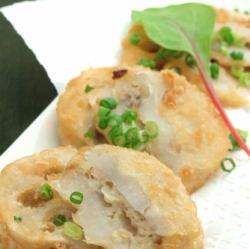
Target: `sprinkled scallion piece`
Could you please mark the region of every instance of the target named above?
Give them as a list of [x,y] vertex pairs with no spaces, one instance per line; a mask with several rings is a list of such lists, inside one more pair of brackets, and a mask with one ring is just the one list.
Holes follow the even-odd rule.
[[[231,149],[228,150],[231,151],[237,151],[241,149],[239,145],[232,135],[230,133],[229,138],[231,142],[231,146],[232,145]],[[248,132],[240,129],[237,129],[237,131],[244,142],[245,143],[246,143],[248,136]]]
[[148,135],[150,139],[151,138],[154,138],[158,136],[159,128],[157,124],[155,123],[157,122],[152,121],[148,121],[145,125],[144,129],[144,133]]
[[110,97],[103,99],[100,101],[100,106],[104,107],[111,110],[115,109],[117,107],[118,103],[114,98]]
[[226,158],[222,160],[220,166],[221,164],[221,169],[225,172],[231,173],[229,172],[231,172],[235,169],[236,165],[236,164],[232,158]]
[[144,126],[142,122],[138,122],[138,114],[135,110],[128,108],[123,112],[118,114],[114,112],[115,111],[102,106],[98,109],[97,115],[99,119],[97,120],[99,129],[102,129],[106,136],[106,137],[111,144],[118,146],[136,149],[137,150],[143,150],[147,144],[152,140],[157,137],[158,133],[158,125],[153,121],[146,122]]
[[243,60],[244,56],[243,52],[239,51],[232,51],[230,54],[231,58],[234,60]]
[[185,58],[185,60],[186,64],[190,67],[194,67],[196,64],[196,62],[193,56],[188,54]]
[[94,89],[95,88],[89,85],[86,85],[85,89],[85,93],[88,93]]
[[210,72],[211,78],[216,79],[218,79],[219,75],[220,69],[219,65],[216,63],[211,63],[210,66]]
[[71,222],[65,222],[64,225],[63,230],[64,234],[73,240],[80,241],[78,240],[82,240],[83,236],[83,232],[81,227],[75,223]]
[[240,84],[241,86],[246,87],[250,86],[250,73],[248,72],[243,72],[240,76]]
[[92,139],[94,138],[94,131],[88,130],[90,131],[85,132],[84,135],[85,138]]
[[73,192],[70,197],[71,204],[72,203],[76,205],[80,205],[83,201],[84,198],[83,193],[79,192]]
[[53,222],[55,226],[63,226],[66,221],[66,217],[64,215],[58,214],[60,215],[56,215],[54,218]]
[[156,68],[156,62],[154,60],[143,58],[141,58],[139,62],[138,63],[138,64],[143,66],[146,67],[153,69]]
[[134,121],[136,121],[138,115],[136,111],[135,113],[135,111],[131,109],[127,109],[122,115],[122,118],[125,123],[130,124]]
[[220,44],[219,50],[222,55],[227,56],[229,54],[228,45],[224,43]]
[[22,217],[18,216],[14,216],[13,218],[16,223],[21,223],[22,221]]
[[244,68],[235,66],[231,67],[231,75],[235,78],[239,79],[240,78],[242,73],[244,73]]
[[53,191],[49,184],[46,183],[42,185],[40,189],[40,193],[39,194],[41,199],[46,200],[51,200],[53,197]]
[[231,45],[234,43],[234,36],[230,27],[224,26],[226,27],[222,27],[219,31],[218,33],[225,43],[230,46]]
[[132,33],[134,34],[130,35],[129,40],[130,44],[134,45],[138,45],[139,44],[141,39],[139,34],[137,33]]

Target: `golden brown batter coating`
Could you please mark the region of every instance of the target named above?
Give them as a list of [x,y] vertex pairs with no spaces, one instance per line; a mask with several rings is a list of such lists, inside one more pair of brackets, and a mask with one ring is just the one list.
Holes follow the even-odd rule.
[[[107,145],[100,145],[95,147],[82,149],[78,151],[70,147],[51,149],[19,160],[7,166],[2,172],[0,176],[0,247],[7,249],[96,249],[104,248],[111,249],[129,248],[134,249],[203,249],[203,235],[194,204],[188,195],[179,178],[175,176],[172,172],[155,158],[145,153]],[[76,240],[64,235],[63,227],[53,225],[53,217],[59,213],[65,215],[67,219],[80,226],[84,232],[82,239]],[[47,182],[53,191],[53,197],[46,201],[40,199],[39,192],[40,186]],[[73,191],[83,192],[84,200],[80,205],[76,205],[71,202],[69,197]],[[14,221],[15,214],[22,218],[21,222]]]
[[[189,192],[193,192],[205,183],[208,178],[218,169],[220,162],[225,156],[230,146],[228,138],[228,132],[222,121],[207,96],[193,85],[189,84],[184,77],[178,75],[169,70],[164,70],[160,72],[150,70],[143,67],[130,67],[122,67],[91,69],[84,72],[77,78],[71,81],[68,85],[64,94],[60,97],[57,110],[59,123],[59,136],[62,144],[66,145],[70,144],[78,147],[88,144],[97,144],[107,142],[105,134],[99,129],[96,129],[96,118],[100,100],[109,97],[113,97],[118,100],[120,109],[133,108],[138,114],[140,122],[144,124],[148,121],[155,121],[159,127],[159,136],[147,144],[145,150],[159,159],[174,171],[177,175],[181,177],[184,184]],[[117,80],[112,78],[113,72],[124,69],[128,71],[125,75]],[[89,129],[95,130],[97,136],[93,139],[85,138],[84,135]],[[91,92],[87,93],[84,90],[88,84],[94,88]]]

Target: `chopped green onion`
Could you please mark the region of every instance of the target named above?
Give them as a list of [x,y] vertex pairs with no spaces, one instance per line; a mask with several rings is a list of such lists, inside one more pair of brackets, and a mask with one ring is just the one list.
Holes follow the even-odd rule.
[[102,118],[104,119],[100,119],[98,125],[98,126],[100,129],[104,129],[107,128],[108,124],[108,119]]
[[226,158],[222,160],[220,166],[221,164],[221,169],[225,172],[231,173],[229,172],[231,172],[235,169],[236,165],[236,164],[232,158]]
[[65,225],[64,224],[66,221],[66,217],[64,215],[58,214],[60,215],[55,216],[53,221],[54,225],[59,226]]
[[134,45],[138,45],[140,41],[140,37],[139,34],[135,33],[133,33],[129,38],[129,40],[130,44]]
[[238,33],[233,33],[234,37],[234,45],[238,47],[244,47],[246,43],[246,42],[245,38],[237,34]]
[[243,52],[239,51],[232,51],[230,54],[231,58],[234,60],[243,60],[244,56]]
[[224,26],[226,27],[222,27],[219,31],[220,32],[218,32],[221,37],[226,44],[230,46],[231,45],[234,43],[234,37],[232,31],[230,27]]
[[99,118],[107,118],[111,111],[109,110],[111,109],[106,108],[101,106],[98,111],[98,114]]
[[79,205],[83,202],[83,197],[84,199],[83,193],[79,192],[73,192],[70,197],[70,201],[74,204]]
[[109,131],[108,136],[113,143],[115,137],[123,135],[123,130],[121,126],[116,126],[114,127]]
[[148,67],[152,69],[154,69],[156,66],[156,62],[154,60],[143,58],[142,57],[138,63],[139,65],[143,65],[144,67]]
[[126,139],[126,141],[127,143],[132,145],[133,148],[136,145],[140,142],[140,138],[139,129],[136,127],[134,127],[129,129],[128,130],[125,135]]
[[64,225],[64,229],[63,227],[64,234],[73,240],[79,241],[80,240],[83,238],[83,233],[82,228],[78,225],[72,222],[65,222]]
[[137,119],[137,115],[138,116],[137,112],[135,112],[135,111],[131,109],[128,109],[122,114],[122,118],[125,123],[130,124],[134,121],[138,120]]
[[46,183],[42,185],[40,189],[40,198],[44,200],[49,200],[53,198],[53,191],[49,184]]
[[234,8],[235,13],[236,12],[239,12],[239,9],[238,8]]
[[14,216],[14,221],[18,223],[22,222],[22,217],[18,216]]
[[122,124],[123,120],[121,116],[117,114],[111,114],[109,117],[108,122],[108,126],[111,127],[118,126]]
[[211,63],[210,66],[210,74],[213,79],[218,79],[219,75],[220,69],[219,65],[216,63]]
[[193,56],[188,54],[185,58],[185,60],[186,64],[190,67],[192,67],[196,65],[196,62]]
[[85,93],[88,93],[94,89],[95,88],[89,85],[86,85],[85,89]]
[[145,125],[144,129],[144,133],[148,135],[150,139],[157,137],[159,130],[159,128],[157,124],[155,123],[157,122],[152,121],[148,121]]
[[175,66],[171,68],[172,70],[178,74],[181,74],[181,68],[177,66]]
[[94,137],[94,132],[90,130],[88,131],[84,134],[85,139],[86,138],[91,139]]
[[228,49],[228,45],[227,45],[224,43],[223,42],[220,46],[219,51],[225,56],[227,56],[229,53]]
[[246,15],[250,15],[250,11],[244,11],[245,16]]
[[239,79],[240,78],[242,73],[244,73],[244,69],[241,67],[240,67],[235,66],[231,67],[231,75],[236,78]]
[[240,77],[240,85],[244,87],[246,87],[250,86],[250,74],[249,72],[245,72],[241,74]]
[[[231,142],[231,146],[232,145],[231,149],[228,150],[231,151],[237,151],[241,149],[234,137],[233,137],[230,133],[229,138]],[[248,132],[240,129],[237,129],[237,131],[241,137],[244,142],[246,143],[248,135]]]
[[124,147],[126,143],[126,139],[124,135],[118,135],[120,136],[116,136],[112,138],[112,144],[117,146]]
[[167,49],[161,47],[158,51],[157,50],[156,57],[159,59],[165,59],[169,54]]
[[117,100],[113,99],[115,98],[109,97],[108,98],[102,99],[100,102],[100,106],[104,107],[108,109],[112,110],[116,108],[118,104]]

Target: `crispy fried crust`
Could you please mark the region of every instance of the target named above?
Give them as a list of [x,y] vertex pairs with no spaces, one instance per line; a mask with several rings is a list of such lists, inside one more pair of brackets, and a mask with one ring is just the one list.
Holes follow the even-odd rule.
[[[126,107],[131,107],[138,111],[140,120],[144,123],[150,120],[154,120],[160,127],[160,132],[158,137],[146,147],[146,151],[154,155],[174,171],[177,175],[181,177],[185,185],[189,192],[193,192],[205,183],[205,182],[219,167],[220,160],[224,158],[227,153],[229,147],[228,132],[223,123],[207,96],[199,90],[195,86],[188,83],[185,78],[176,74],[169,70],[165,70],[160,73],[146,69],[142,67],[130,67],[122,67],[91,69],[84,72],[77,78],[70,82],[64,94],[60,97],[57,109],[59,124],[59,136],[62,144],[66,145],[70,144],[78,147],[87,144],[104,142],[99,138],[103,135],[99,129],[95,130],[98,134],[97,139],[93,140],[87,139],[83,136],[92,126],[93,130],[96,126],[96,115],[100,99],[112,96],[117,99]],[[121,69],[127,69],[127,74],[120,79],[112,79],[112,72]],[[91,92],[86,94],[83,90],[87,84],[95,88]]]
[[[156,57],[157,45],[152,45],[154,44],[146,35],[141,25],[133,25],[128,32],[128,33],[122,42],[123,51],[121,61],[121,65],[137,65],[141,58],[144,58],[156,60],[156,69],[159,70],[166,68],[170,69],[175,67],[179,67],[183,75],[187,78],[189,82],[196,84],[199,88],[206,92],[198,72],[195,68],[191,68],[187,66],[183,57],[178,59],[173,60],[166,62]],[[229,67],[233,65],[241,65],[249,67],[250,61],[250,53],[246,47],[246,49],[242,49],[245,55],[245,59],[242,61],[233,61],[230,56],[223,57],[219,52],[213,51],[213,58],[219,61],[219,64],[226,68],[220,68],[223,73],[218,80],[210,80],[222,104],[226,107],[240,107],[248,105],[250,102],[249,91],[245,88],[240,86],[239,82],[231,76]],[[216,9],[217,15],[217,21],[215,29],[217,30],[221,27],[226,25],[231,27],[235,33],[239,33],[250,43],[250,17],[238,13],[234,13],[221,9]],[[134,45],[129,42],[129,37],[136,32],[141,38],[139,45]],[[238,49],[232,47],[231,50]]]
[[[19,160],[7,166],[0,175],[0,245],[3,249],[100,249],[103,242],[98,242],[95,233],[90,245],[91,226],[84,227],[84,216],[89,222],[93,222],[92,226],[97,229],[101,228],[103,232],[109,229],[104,223],[94,223],[106,219],[110,220],[111,216],[105,216],[109,209],[121,211],[119,216],[115,215],[110,225],[116,228],[120,217],[122,221],[125,206],[128,213],[126,219],[131,219],[131,225],[122,225],[125,227],[114,233],[117,239],[121,236],[121,242],[127,232],[130,236],[129,241],[130,248],[153,249],[203,249],[203,233],[196,213],[196,209],[180,180],[167,168],[155,158],[147,154],[108,145],[100,145],[93,148],[89,147],[78,151],[70,147],[51,149]],[[61,227],[54,226],[52,222],[54,216],[59,212],[83,227],[86,234],[83,241],[74,241],[64,235]],[[94,196],[98,195],[102,202],[107,201],[100,193],[98,185],[102,186],[107,180],[109,188],[112,184],[114,189],[109,193],[105,189],[105,193],[109,197],[116,193],[120,199],[115,199],[114,203],[110,202],[104,205],[101,212],[92,208],[90,212],[98,212],[89,218],[90,210],[85,216],[84,209],[95,202]],[[51,200],[43,202],[30,193],[36,191],[46,181],[52,186],[54,195]],[[64,196],[65,192],[83,189],[85,197],[84,203],[80,205],[73,205],[68,199],[68,195]],[[109,240],[107,249],[116,248],[126,248],[122,241],[122,247],[120,247],[120,240]],[[13,220],[14,215],[22,216],[22,222],[18,223]],[[143,230],[147,231],[146,236],[148,243],[143,243]],[[72,174],[76,180],[69,179]],[[134,187],[133,191],[129,191],[130,187]],[[92,186],[89,193],[88,186]],[[134,220],[136,216],[141,220]]]

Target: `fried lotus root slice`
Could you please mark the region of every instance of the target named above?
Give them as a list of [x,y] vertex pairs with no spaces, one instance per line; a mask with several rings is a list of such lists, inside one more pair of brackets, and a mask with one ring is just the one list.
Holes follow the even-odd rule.
[[[223,75],[216,80],[210,79],[210,81],[213,85],[216,93],[224,106],[238,108],[236,107],[248,106],[250,103],[250,98],[249,89],[240,85],[239,79],[236,79],[231,76],[230,67],[245,67],[246,71],[249,71],[250,61],[250,54],[249,50],[250,40],[250,17],[240,14],[231,12],[221,9],[216,9],[217,15],[217,21],[215,27],[215,32],[217,32],[223,27],[230,27],[232,31],[246,41],[246,46],[241,47],[237,47],[234,45],[228,47],[227,55],[223,55],[219,50],[219,45],[216,41],[213,45],[212,54],[212,59],[221,65],[221,70]],[[159,57],[158,53],[160,49],[157,50],[157,45],[153,46],[154,43],[147,37],[142,26],[138,25],[133,25],[128,32],[122,43],[123,50],[122,54],[121,63],[123,65],[137,65],[142,58],[155,61],[155,70],[161,70],[165,68],[176,70],[176,68],[192,83],[198,85],[199,88],[206,92],[196,67],[190,67],[186,64],[184,56],[173,58],[163,58]],[[241,52],[245,55],[243,60],[233,60],[229,54],[234,51]],[[130,37],[136,34],[142,39],[136,44],[132,44],[130,41]],[[215,84],[219,82],[219,87]]]
[[[100,249],[117,249],[121,248],[142,249],[203,249],[203,232],[196,213],[196,208],[178,177],[157,159],[147,154],[109,145],[100,145],[95,147],[84,148],[79,151],[70,147],[48,150],[19,160],[11,164],[4,169],[0,176],[0,247],[7,249]],[[80,228],[81,236],[73,237],[66,233],[64,226],[54,226],[53,217],[58,214],[65,215],[67,222],[71,222]],[[53,196],[48,200],[41,200],[37,194],[39,188],[44,182],[50,186]],[[83,201],[76,205],[70,197],[73,192],[83,193]],[[22,219],[14,221],[13,216],[17,216]]]
[[59,249],[79,249],[88,248],[95,249],[82,242],[67,239],[62,233],[62,228],[57,228],[53,223],[54,216],[60,213],[69,219],[75,210],[72,206],[68,205],[57,193],[53,192],[53,198],[45,200],[40,196],[41,187],[48,182],[50,178],[56,177],[64,171],[66,167],[77,154],[77,150],[70,147],[47,150],[19,160],[7,166],[0,174],[0,246],[4,249],[48,249],[52,248]]
[[[118,101],[119,105],[115,111],[120,113],[128,108],[130,108],[137,112],[139,125],[144,125],[149,121],[153,121],[158,125],[159,129],[158,136],[146,144],[144,150],[155,156],[174,171],[182,180],[188,191],[193,192],[205,183],[208,178],[218,169],[220,162],[225,156],[230,146],[228,138],[228,131],[207,96],[193,85],[189,84],[184,77],[178,75],[169,70],[164,70],[160,72],[154,71],[136,66],[138,67],[120,67],[91,69],[84,72],[77,78],[71,81],[68,85],[64,94],[60,97],[57,110],[59,123],[59,136],[62,144],[66,145],[70,144],[79,147],[87,144],[110,143],[106,131],[99,128],[97,118],[99,108],[100,100],[108,97],[112,97]],[[122,77],[113,79],[113,75],[121,70],[126,72]],[[95,133],[94,138],[90,138],[83,135],[90,130]],[[93,90],[87,93],[84,90],[87,85],[93,86]]]
[[[82,227],[84,232],[84,241],[89,244],[97,245],[103,248],[123,249],[127,248],[136,249],[140,248],[147,249],[163,248],[168,249],[180,249],[203,248],[202,243],[203,236],[201,227],[196,215],[195,207],[179,178],[174,175],[173,172],[154,157],[142,152],[135,151],[124,148],[107,145],[99,145],[86,150],[80,154],[66,171],[58,178],[50,182],[51,185],[64,200],[66,202],[77,210],[73,215],[73,221]],[[79,205],[75,205],[69,202],[69,197],[73,191],[78,191],[84,193],[84,201]]]

